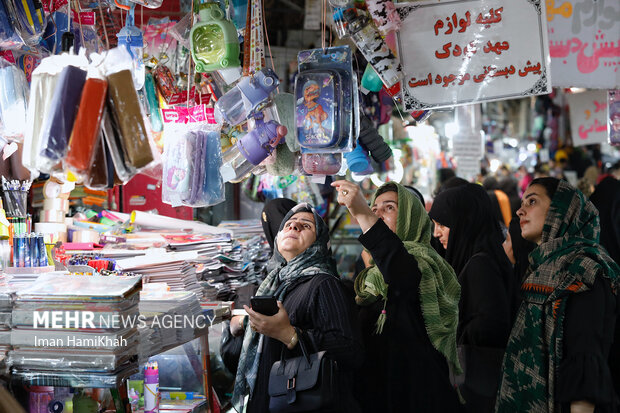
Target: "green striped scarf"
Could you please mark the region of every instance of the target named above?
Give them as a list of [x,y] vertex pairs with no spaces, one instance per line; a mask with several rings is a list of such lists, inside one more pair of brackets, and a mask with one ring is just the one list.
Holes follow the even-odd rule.
[[501,413],[524,412],[556,413],[561,409],[554,397],[557,372],[562,359],[563,343],[563,325],[567,299],[570,295],[588,291],[598,277],[602,277],[611,283],[612,290],[617,292],[620,287],[620,268],[598,243],[600,230],[598,214],[593,204],[585,199],[584,195],[564,181],[560,181],[545,220],[541,243],[529,256],[531,266],[522,287],[523,300],[509,339],[504,359],[502,378],[496,403],[496,412]]
[[[420,201],[407,189],[397,183],[387,183],[396,187],[398,194],[398,213],[396,234],[402,241],[408,253],[415,257],[422,275],[419,286],[421,307],[427,333],[432,345],[447,359],[456,375],[462,372],[458,359],[456,345],[456,334],[458,318],[458,305],[460,297],[460,285],[453,269],[430,245],[431,233],[431,222]],[[383,311],[377,320],[375,334],[381,334],[387,316],[386,309],[388,287],[379,269],[371,259],[372,265],[361,272],[355,280],[356,304],[363,306],[370,305],[379,300],[383,300]]]

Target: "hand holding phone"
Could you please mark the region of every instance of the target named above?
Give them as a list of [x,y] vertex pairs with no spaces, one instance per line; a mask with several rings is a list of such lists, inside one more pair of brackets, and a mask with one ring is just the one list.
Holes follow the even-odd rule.
[[277,302],[276,298],[272,296],[253,296],[250,300],[252,310],[264,315],[268,316],[272,316],[278,313],[279,309],[278,310]]

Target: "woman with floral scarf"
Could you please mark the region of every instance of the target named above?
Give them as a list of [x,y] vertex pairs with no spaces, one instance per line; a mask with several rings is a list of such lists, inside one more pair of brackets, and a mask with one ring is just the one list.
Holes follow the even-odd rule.
[[272,258],[272,270],[261,284],[256,296],[275,296],[278,301],[279,312],[272,316],[265,316],[244,305],[250,319],[244,335],[243,346],[236,375],[232,406],[239,412],[243,411],[246,396],[249,396],[246,412],[269,412],[268,381],[273,363],[280,360],[283,350],[288,358],[302,355],[298,341],[302,341],[310,352],[324,351],[338,363],[340,384],[339,406],[333,411],[340,412],[358,412],[359,408],[352,396],[352,374],[362,361],[359,329],[353,300],[337,276],[336,268],[329,249],[329,234],[328,227],[314,209],[307,204],[299,204],[291,209],[282,222],[274,244],[274,254]]
[[521,288],[523,299],[509,339],[503,364],[503,374],[498,394],[496,408],[498,413],[528,412],[545,413],[598,413],[617,412],[617,398],[614,392],[608,364],[608,357],[619,307],[620,269],[599,244],[599,218],[595,207],[577,190],[565,182],[552,178],[540,178],[532,181],[524,194],[519,212],[522,237],[538,245],[529,256],[530,266]]

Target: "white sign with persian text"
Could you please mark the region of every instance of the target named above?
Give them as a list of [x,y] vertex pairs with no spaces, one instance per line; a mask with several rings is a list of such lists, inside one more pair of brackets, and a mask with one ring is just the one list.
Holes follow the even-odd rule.
[[567,101],[569,105],[570,119],[570,123],[573,145],[577,146],[601,143],[606,142],[608,137],[607,122],[607,91],[603,90],[593,90],[585,92],[567,95]]
[[620,0],[546,0],[549,35],[552,76],[552,85],[560,87],[580,87],[598,89],[611,89],[620,87]]
[[399,3],[397,7],[403,23],[398,34],[399,55],[405,74],[401,84],[403,103],[407,111],[447,107],[477,102],[508,99],[550,93],[549,58],[544,0],[457,0],[438,3],[434,2]]

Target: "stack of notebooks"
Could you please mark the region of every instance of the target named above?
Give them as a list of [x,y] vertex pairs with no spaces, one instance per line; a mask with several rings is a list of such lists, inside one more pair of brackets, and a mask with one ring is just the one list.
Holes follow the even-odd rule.
[[13,298],[14,294],[4,287],[0,287],[0,375],[5,375],[8,371],[8,366],[5,359],[10,348],[11,324],[11,315],[13,303]]
[[145,321],[140,330],[141,336],[139,351],[140,360],[159,353],[168,348],[175,347],[191,340],[205,333],[210,325],[212,318],[204,315],[196,294],[185,291],[164,291],[155,289],[150,291],[145,291],[141,293],[139,309],[141,318]]
[[266,267],[271,254],[268,245],[263,235],[255,235],[248,238],[236,238],[233,248],[229,251],[218,254],[215,258],[221,263],[219,267],[204,268],[200,273],[203,281],[205,300],[210,301],[235,301],[237,294],[237,289],[250,284],[259,285],[266,275]]
[[[11,269],[12,273],[9,276],[8,280],[8,284],[11,289],[18,290],[26,288],[33,284],[37,280],[40,275],[45,274],[67,274],[63,271],[48,271],[48,269],[53,269],[54,267],[19,267]],[[44,268],[46,272],[42,272]]]
[[36,283],[17,292],[12,312],[11,344],[13,348],[9,353],[9,362],[14,369],[24,372],[41,371],[51,374],[62,374],[68,370],[79,373],[112,374],[137,366],[139,310],[139,292],[141,288],[141,277],[114,277],[55,274],[45,274],[40,276]]
[[251,219],[247,220],[223,221],[217,227],[228,230],[232,232],[234,238],[238,238],[262,234],[263,230],[261,221],[258,219]]
[[116,261],[116,268],[123,271],[129,271],[143,275],[143,283],[166,283],[172,291],[188,291],[193,292],[199,296],[202,296],[202,288],[198,282],[195,265],[192,263],[200,259],[196,251],[175,252],[168,252],[164,249],[153,249],[147,251],[146,255]]

